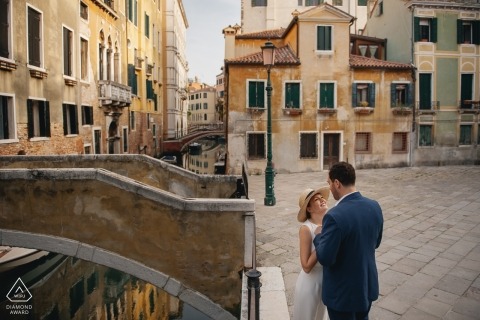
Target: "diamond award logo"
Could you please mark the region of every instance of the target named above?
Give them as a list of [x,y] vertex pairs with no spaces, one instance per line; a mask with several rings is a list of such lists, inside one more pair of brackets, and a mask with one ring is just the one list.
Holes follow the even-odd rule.
[[19,277],[8,293],[7,298],[12,302],[28,302],[32,297],[32,296],[28,289],[23,282],[20,277]]

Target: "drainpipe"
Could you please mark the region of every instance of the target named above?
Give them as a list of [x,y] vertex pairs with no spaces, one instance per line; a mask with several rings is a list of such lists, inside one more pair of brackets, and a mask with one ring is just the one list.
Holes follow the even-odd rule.
[[412,90],[413,94],[412,119],[412,123],[410,145],[410,150],[409,157],[410,167],[414,167],[414,151],[416,148],[416,115],[417,111],[416,100],[416,92],[417,94],[416,85],[416,80],[417,68],[415,67],[415,63],[414,48],[415,44],[414,37],[414,9],[411,8],[411,50],[412,82],[413,80],[412,86],[413,86]]

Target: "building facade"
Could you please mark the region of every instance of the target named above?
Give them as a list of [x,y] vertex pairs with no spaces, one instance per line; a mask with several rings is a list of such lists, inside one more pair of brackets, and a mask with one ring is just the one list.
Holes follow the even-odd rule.
[[286,29],[266,30],[248,34],[238,34],[238,28],[230,27],[224,30],[227,53],[225,68],[225,98],[227,109],[227,173],[240,174],[244,163],[251,174],[260,174],[266,168],[268,119],[267,70],[263,63],[261,48],[269,40],[276,46],[275,63],[271,70],[271,86],[272,151],[275,171],[283,173],[327,170],[334,162],[349,161],[357,167],[385,167],[408,165],[410,154],[408,139],[412,125],[411,104],[407,94],[412,86],[412,73],[410,64],[396,63],[350,54],[349,26],[355,18],[335,7],[325,3],[295,16]]
[[216,88],[203,84],[197,89],[191,89],[189,92],[189,104],[188,123],[190,128],[200,127],[218,123],[218,116],[216,110]]
[[286,28],[290,22],[293,14],[305,11],[323,3],[327,3],[357,18],[352,21],[350,33],[356,34],[361,32],[367,20],[367,12],[369,0],[286,0],[278,1],[256,0],[242,0],[241,13],[241,21],[242,32],[246,33],[250,33],[263,30],[269,30],[282,28]]
[[185,54],[186,50],[186,30],[188,27],[188,23],[182,0],[162,0],[164,8],[165,16],[163,28],[164,47],[163,56],[163,64],[165,67],[165,71],[163,75],[164,95],[164,127],[163,134],[165,139],[173,139],[181,137],[188,133],[188,124],[187,120],[188,106],[188,65]]
[[415,68],[415,85],[414,146],[413,165],[433,165],[479,163],[480,151],[478,147],[480,141],[479,109],[480,105],[480,7],[477,0],[447,1],[384,1],[379,0],[374,3],[364,34],[371,37],[388,38],[386,51],[390,59],[412,64]]
[[[6,0],[0,2],[0,154],[91,154],[145,153],[151,156],[159,156],[162,142],[168,134],[168,127],[180,127],[182,132],[186,130],[186,112],[185,93],[187,65],[185,54],[185,38],[186,18],[181,0],[164,1],[158,0],[68,0],[64,1],[54,0],[46,2],[41,0]],[[167,117],[173,109],[175,117],[171,119]]]

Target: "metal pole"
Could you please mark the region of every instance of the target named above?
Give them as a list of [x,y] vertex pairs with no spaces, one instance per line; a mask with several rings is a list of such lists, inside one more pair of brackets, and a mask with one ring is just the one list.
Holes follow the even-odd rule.
[[267,94],[267,153],[267,165],[265,171],[265,195],[264,204],[267,206],[271,206],[275,205],[276,201],[274,193],[274,170],[272,166],[272,145],[271,134],[272,130],[271,107],[271,95],[273,89],[271,85],[270,74],[271,65],[267,69],[267,84],[266,88]]
[[259,312],[260,292],[261,282],[260,284],[259,278],[262,273],[255,269],[250,269],[245,273],[248,278],[247,282],[248,292],[248,320],[259,320],[260,318]]

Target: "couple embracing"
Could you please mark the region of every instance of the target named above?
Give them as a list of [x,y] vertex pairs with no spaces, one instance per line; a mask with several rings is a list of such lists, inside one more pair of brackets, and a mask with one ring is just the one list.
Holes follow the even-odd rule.
[[[383,228],[383,214],[378,202],[362,196],[355,188],[356,175],[353,166],[345,162],[338,162],[331,167],[328,174],[328,186],[316,190],[308,189],[301,194],[299,200],[300,209],[297,218],[302,224],[299,231],[301,271],[296,283],[293,320],[327,320],[327,312],[330,320],[367,320],[372,303],[378,298],[379,292],[378,276],[375,259],[375,250],[380,245]],[[330,191],[337,202],[329,211],[327,204]]]

